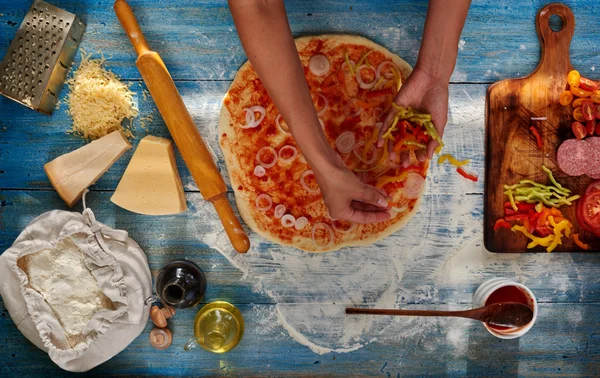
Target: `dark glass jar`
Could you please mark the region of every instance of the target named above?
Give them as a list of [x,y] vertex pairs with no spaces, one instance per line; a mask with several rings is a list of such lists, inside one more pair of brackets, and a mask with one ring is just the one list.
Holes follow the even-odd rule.
[[164,304],[178,308],[187,308],[195,306],[199,304],[206,290],[206,279],[204,274],[200,268],[192,262],[187,260],[174,260],[162,267],[157,276],[155,286],[156,294]]

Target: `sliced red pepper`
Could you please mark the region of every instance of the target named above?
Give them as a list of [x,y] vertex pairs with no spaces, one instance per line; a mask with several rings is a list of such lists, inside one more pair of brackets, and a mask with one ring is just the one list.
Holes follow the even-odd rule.
[[465,171],[460,167],[456,169],[458,173],[465,178],[474,182],[477,182],[478,180],[478,176],[473,175]]
[[513,214],[515,215],[510,215],[505,217],[504,219],[507,221],[525,220],[525,219],[529,220],[528,215],[526,214]]
[[501,218],[497,220],[494,225],[493,230],[496,231],[501,228],[510,229],[511,229],[511,224],[509,223],[504,219]]
[[345,130],[351,128],[362,120],[361,119],[358,115],[358,117],[350,118],[346,118],[340,125],[340,129]]
[[528,217],[524,219],[523,220],[523,225],[527,231],[528,230],[531,234],[534,230],[531,225],[531,223],[529,217]]
[[506,216],[511,215],[520,214],[520,212],[516,211],[513,209],[509,207],[504,209],[504,215]]
[[384,89],[372,91],[366,93],[366,98],[370,100],[378,97],[388,95],[392,95],[392,91],[389,87],[388,89]]
[[528,212],[535,209],[535,204],[524,203],[520,202],[515,202],[518,209],[523,212]]
[[536,227],[535,230],[536,234],[541,237],[545,237],[550,235],[552,234],[550,230],[548,230],[548,228],[544,226],[538,225],[537,229]]
[[419,130],[418,134],[416,134],[416,140],[421,143],[426,143],[430,141],[430,138],[426,135],[424,130],[420,129],[422,130]]
[[541,136],[538,130],[535,126],[531,126],[530,129],[530,130],[535,137],[537,142],[538,149],[541,149],[543,145],[543,141]]
[[407,171],[420,172],[422,169],[422,167],[417,165],[412,165],[408,167],[403,169],[403,171]]

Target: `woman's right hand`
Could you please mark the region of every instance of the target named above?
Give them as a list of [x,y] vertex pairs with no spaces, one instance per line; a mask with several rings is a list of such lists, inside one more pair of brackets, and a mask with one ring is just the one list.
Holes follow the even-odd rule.
[[323,163],[311,165],[326,205],[333,219],[349,221],[362,224],[369,223],[381,222],[391,218],[385,191],[360,181],[356,175],[346,167],[340,157],[332,149],[332,153]]

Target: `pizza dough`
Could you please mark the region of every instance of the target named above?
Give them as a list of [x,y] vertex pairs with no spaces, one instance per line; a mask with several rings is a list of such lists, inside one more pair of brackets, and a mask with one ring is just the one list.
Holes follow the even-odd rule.
[[[402,228],[418,210],[422,191],[407,198],[401,184],[394,183],[383,186],[395,205],[391,220],[379,223],[363,225],[336,221],[330,217],[312,173],[283,120],[250,64],[246,62],[239,70],[224,100],[218,125],[219,139],[240,214],[250,228],[268,240],[312,252],[327,252],[350,246],[371,244]],[[384,118],[397,91],[412,69],[405,61],[385,48],[363,37],[340,35],[323,35],[297,38],[296,44],[314,102],[326,136],[332,146],[361,180],[373,184],[385,174],[392,175],[402,171],[398,164],[383,158],[383,149],[368,148],[363,150]],[[317,54],[326,56],[330,64],[329,72],[322,73],[328,66],[319,61],[319,71],[314,74],[309,68],[310,58]],[[336,147],[336,140],[343,132],[352,132],[355,145],[351,152],[347,152],[348,140]],[[411,167],[418,167],[420,175],[425,176],[430,161],[420,163],[411,151]],[[369,171],[365,161],[380,168]],[[353,75],[348,68],[347,61],[351,61]],[[356,76],[356,68],[361,72],[359,80]]]

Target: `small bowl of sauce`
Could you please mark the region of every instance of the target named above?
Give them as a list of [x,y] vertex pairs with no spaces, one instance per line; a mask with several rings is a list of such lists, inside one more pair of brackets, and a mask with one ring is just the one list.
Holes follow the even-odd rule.
[[473,304],[474,308],[482,307],[491,304],[505,302],[511,302],[522,303],[530,307],[533,312],[533,317],[531,321],[524,326],[511,328],[485,324],[484,325],[491,334],[499,338],[506,339],[513,339],[521,336],[528,332],[536,321],[538,310],[537,302],[534,295],[528,288],[523,285],[504,278],[495,278],[484,282],[477,290],[474,295]]

